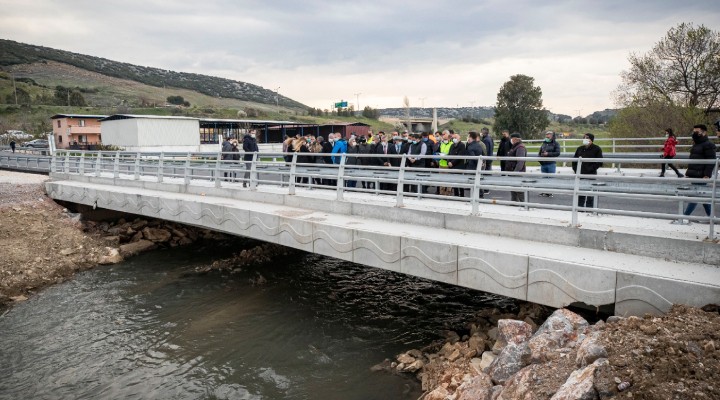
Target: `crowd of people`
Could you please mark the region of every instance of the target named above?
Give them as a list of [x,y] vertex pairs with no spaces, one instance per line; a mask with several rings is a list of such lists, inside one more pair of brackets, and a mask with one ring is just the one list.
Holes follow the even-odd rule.
[[[330,133],[326,139],[322,136],[296,134],[286,139],[283,144],[283,151],[286,162],[291,162],[295,157],[298,164],[340,164],[345,156],[344,166],[400,167],[404,155],[405,167],[446,170],[493,170],[493,160],[481,160],[478,156],[490,156],[505,157],[499,163],[500,171],[519,173],[526,172],[526,156],[540,157],[540,173],[547,174],[556,174],[556,158],[561,155],[561,146],[557,141],[555,131],[546,131],[537,154],[529,154],[520,133],[503,130],[496,149],[492,135],[487,128],[469,132],[465,141],[452,129],[430,133],[393,132],[389,134],[381,131],[374,135],[350,135],[349,139],[338,133]],[[582,175],[596,175],[602,164],[603,153],[601,147],[594,143],[595,137],[591,132],[583,135],[583,143],[576,150],[573,156],[572,169]],[[716,146],[708,139],[707,126],[695,125],[692,136],[693,144],[689,155],[690,159],[716,159]],[[660,176],[664,176],[667,164],[680,179],[685,176],[692,178],[710,178],[713,173],[713,164],[689,164],[686,174],[682,174],[673,163],[663,163]],[[465,189],[456,187],[439,187],[406,185],[402,191],[444,195],[466,197]],[[243,185],[247,185],[253,153],[259,151],[254,130],[244,136],[242,146],[246,168]],[[666,140],[661,157],[666,160],[675,158],[677,141],[672,129],[665,129]],[[224,160],[240,160],[239,144],[235,139],[225,140],[222,146]],[[303,176],[297,178],[297,183],[334,186],[338,183],[333,179]],[[345,186],[376,190],[374,181],[345,180]],[[594,196],[578,196],[578,207],[594,208]],[[397,191],[397,184],[382,182],[377,189],[388,191]],[[524,192],[512,191],[510,201],[525,202]],[[686,216],[691,214],[698,204],[689,203],[685,211]],[[706,212],[710,216],[710,206],[703,203]],[[544,197],[552,197],[552,193],[539,193]],[[483,197],[488,191],[480,191],[479,196]],[[594,161],[584,161],[580,159],[594,159]]]

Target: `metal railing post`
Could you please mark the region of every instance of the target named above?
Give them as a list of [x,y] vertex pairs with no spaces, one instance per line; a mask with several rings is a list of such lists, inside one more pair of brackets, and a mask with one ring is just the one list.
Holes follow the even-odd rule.
[[65,156],[63,170],[66,174],[70,172],[69,163],[69,159],[70,155],[68,151],[67,153],[66,151]]
[[289,185],[288,194],[290,195],[294,195],[295,193],[295,178],[297,163],[297,157],[298,153],[293,153],[291,162],[291,166],[289,176]]
[[256,190],[257,188],[258,183],[257,168],[257,163],[259,159],[259,153],[254,151],[251,163],[250,180],[250,185],[249,185],[251,190]]
[[215,185],[216,188],[220,188],[221,186],[220,171],[220,166],[222,159],[222,153],[218,152],[217,155],[215,167],[214,171]]
[[341,202],[344,198],[344,181],[345,183],[344,174],[347,157],[347,153],[341,153],[341,160],[338,169],[338,174],[336,182],[336,191],[337,195],[336,199]]
[[[53,173],[57,172],[56,170],[57,166],[56,163],[57,152],[56,152],[51,155],[50,164],[50,172]],[[10,166],[10,157],[8,157],[8,166]]]
[[81,151],[80,154],[80,158],[78,166],[78,171],[79,175],[84,175],[85,169],[85,151]]
[[579,158],[577,162],[574,185],[573,193],[572,208],[572,226],[577,227],[578,225],[578,200],[579,202],[578,195],[580,179],[580,173],[582,165],[582,158]]
[[482,179],[482,175],[484,156],[480,156],[478,160],[478,164],[476,170],[473,185],[471,192],[471,208],[472,206],[471,215],[479,215],[479,208],[480,184],[480,180]]
[[190,184],[190,159],[191,155],[189,151],[186,157],[184,169],[184,183],[186,186]]
[[101,166],[102,160],[102,156],[101,151],[98,151],[97,156],[95,167],[95,176],[97,177],[101,176],[101,170],[102,170]]
[[403,207],[404,178],[406,162],[407,158],[407,154],[403,154],[401,160],[400,167],[399,171],[396,192],[396,207]]
[[710,207],[710,211],[709,232],[708,239],[714,240],[714,231],[715,207],[715,203],[717,199],[717,183],[720,165],[720,159],[716,159],[713,173],[712,190]]
[[119,176],[119,151],[116,151],[114,158],[113,169],[113,176],[114,178],[118,178]]
[[140,152],[136,152],[135,156],[134,165],[134,180],[139,180],[140,176],[140,161],[141,157],[140,156]]
[[[616,139],[614,138],[612,138],[612,153],[615,154],[616,152]],[[617,166],[613,162],[611,167],[614,168]],[[620,168],[618,163],[617,170],[617,172],[620,172]]]
[[157,182],[159,183],[163,182],[163,178],[164,168],[163,169],[164,161],[164,152],[160,152],[159,159],[158,158],[157,177]]

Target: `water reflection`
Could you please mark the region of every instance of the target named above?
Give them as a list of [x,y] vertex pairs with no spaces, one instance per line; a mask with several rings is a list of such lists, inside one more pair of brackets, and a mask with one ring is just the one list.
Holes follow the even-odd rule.
[[[0,320],[0,398],[119,398],[318,399],[416,399],[422,391],[410,377],[371,372],[369,367],[408,348],[421,346],[437,338],[443,329],[456,327],[481,308],[491,304],[509,305],[509,300],[305,253],[255,268],[246,268],[235,274],[224,273],[196,274],[194,268],[229,254],[231,248],[215,245],[147,254],[115,266],[103,267],[78,275],[76,279],[50,288],[10,310]],[[260,272],[268,281],[260,287],[251,283]]]

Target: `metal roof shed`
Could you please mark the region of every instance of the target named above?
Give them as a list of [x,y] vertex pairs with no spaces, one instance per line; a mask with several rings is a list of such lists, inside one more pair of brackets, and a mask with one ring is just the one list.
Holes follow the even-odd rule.
[[117,146],[129,151],[200,151],[199,120],[195,118],[185,117],[122,114],[116,114],[100,120],[103,139],[103,144]]

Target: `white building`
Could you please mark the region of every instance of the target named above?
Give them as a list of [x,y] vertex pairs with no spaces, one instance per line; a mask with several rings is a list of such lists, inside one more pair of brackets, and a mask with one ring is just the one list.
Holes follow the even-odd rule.
[[185,152],[218,151],[218,144],[208,145],[200,143],[200,127],[198,118],[175,116],[133,115],[127,114],[115,114],[100,120],[103,144],[117,146],[127,151],[157,152],[161,151],[168,152]]

